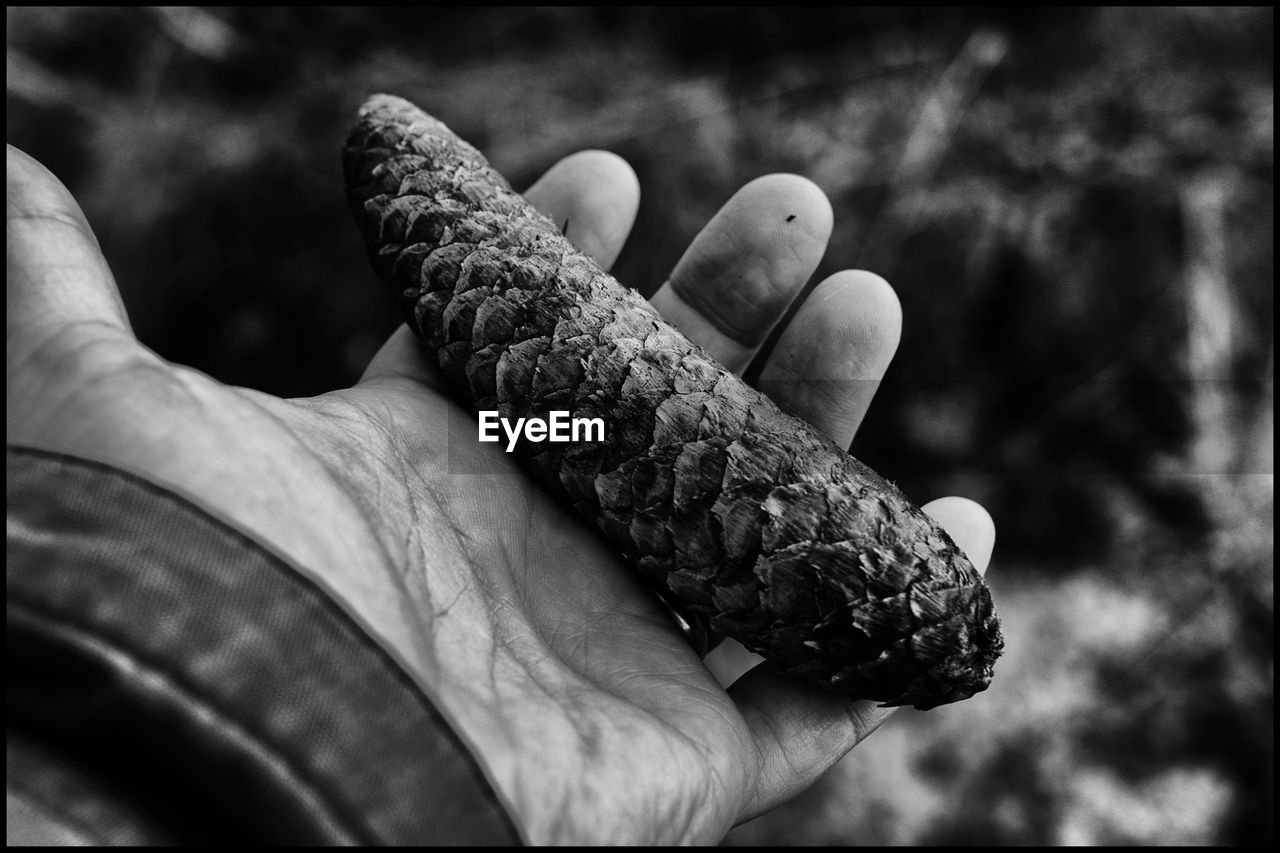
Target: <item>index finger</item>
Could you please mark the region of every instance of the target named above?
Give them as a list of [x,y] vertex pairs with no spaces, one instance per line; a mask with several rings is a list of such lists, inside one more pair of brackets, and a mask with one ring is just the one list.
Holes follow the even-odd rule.
[[572,154],[558,162],[523,194],[529,202],[559,225],[564,236],[577,248],[594,259],[605,271],[611,267],[622,249],[636,217],[640,194],[638,180],[629,165],[618,155],[597,149]]

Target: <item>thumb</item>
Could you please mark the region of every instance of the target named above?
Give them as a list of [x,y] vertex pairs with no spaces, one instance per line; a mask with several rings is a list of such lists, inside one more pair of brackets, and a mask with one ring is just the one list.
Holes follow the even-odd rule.
[[11,441],[35,441],[49,438],[48,426],[58,420],[59,401],[74,387],[90,385],[101,371],[143,352],[133,334],[117,286],[82,211],[66,187],[38,161],[12,146],[7,146],[6,285],[6,383],[7,435]]
[[7,327],[9,347],[33,343],[76,325],[87,324],[106,326],[132,338],[132,332],[118,288],[83,212],[66,187],[38,161],[13,146],[7,146],[7,205],[6,228],[7,264]]

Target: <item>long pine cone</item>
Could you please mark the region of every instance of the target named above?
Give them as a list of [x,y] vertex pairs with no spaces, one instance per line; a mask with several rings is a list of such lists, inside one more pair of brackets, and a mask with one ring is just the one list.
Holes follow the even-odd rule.
[[641,295],[621,285],[565,239],[556,224],[531,208],[473,147],[404,99],[378,94],[365,103],[343,154],[348,195],[376,271],[397,292],[410,325],[435,355],[456,392],[477,410],[497,410],[503,418],[544,417],[554,409],[605,422],[604,442],[522,443],[517,451],[527,469],[599,527],[632,565],[681,606],[788,672],[845,694],[924,709],[966,698],[986,688],[1004,643],[987,586],[949,536],[891,484],[798,418],[786,414],[662,320]]

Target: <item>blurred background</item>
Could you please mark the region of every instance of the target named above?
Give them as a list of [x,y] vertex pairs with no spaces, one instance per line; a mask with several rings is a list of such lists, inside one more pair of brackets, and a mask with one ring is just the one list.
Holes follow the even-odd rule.
[[650,294],[709,217],[746,181],[768,172],[796,171],[821,185],[835,206],[836,236],[815,281],[843,267],[871,268],[896,286],[905,312],[903,343],[853,451],[921,502],[946,493],[971,496],[991,510],[999,533],[989,580],[1006,629],[1007,651],[986,694],[926,713],[904,710],[795,802],[732,831],[727,844],[1214,844],[1273,841],[1273,358],[1273,8],[474,8],[7,8],[7,139],[46,163],[80,199],[113,268],[142,342],[222,380],[284,395],[309,395],[352,383],[398,319],[369,270],[343,195],[338,152],[360,101],[377,90],[404,95],[445,120],[521,188],[566,153],[604,147],[627,158],[644,192],[636,227],[614,273]]

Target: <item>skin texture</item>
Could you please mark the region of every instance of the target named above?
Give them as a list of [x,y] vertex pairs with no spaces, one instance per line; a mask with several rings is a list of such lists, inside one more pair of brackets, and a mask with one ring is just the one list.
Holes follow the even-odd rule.
[[[901,492],[803,420],[789,415],[670,326],[637,292],[623,287],[562,237],[562,228],[509,188],[479,153],[440,122],[400,97],[378,94],[364,104],[343,155],[350,204],[374,265],[462,402],[516,422],[564,409],[603,425],[594,441],[511,443],[528,472],[599,528],[633,567],[694,619],[762,654],[787,672],[851,696],[926,709],[966,698],[987,687],[1003,643],[989,590],[952,540]],[[778,301],[767,256],[759,271],[712,304],[692,285],[684,296],[749,355],[749,343],[763,324],[734,305]],[[715,285],[718,253],[752,256],[771,234],[804,250],[813,237],[805,228],[791,236],[798,215],[775,207],[773,220],[750,219],[745,238],[728,239],[676,270],[678,284],[703,275]]]
[[[448,476],[448,448],[452,409],[438,374],[406,327],[393,334],[355,386],[310,399],[286,400],[227,385],[159,357],[134,339],[111,273],[76,202],[55,177],[12,147],[7,157],[7,440],[104,459],[173,486],[244,528],[323,585],[392,652],[453,720],[482,762],[528,840],[541,843],[716,843],[729,828],[801,792],[881,722],[889,711],[812,689],[765,666],[754,669],[726,691],[697,658],[652,596],[587,527],[515,471],[509,456],[486,445],[471,461],[483,475]],[[530,199],[556,220],[582,223],[569,236],[607,266],[620,249],[638,202],[634,175],[614,156],[588,151],[563,160],[529,191]],[[775,357],[775,369],[796,371],[825,354],[832,366],[883,368],[896,345],[896,301],[887,285],[867,273],[833,275],[841,332],[813,337],[836,352],[785,351]],[[798,293],[830,234],[819,231],[805,248],[766,242],[751,259],[725,258],[750,273],[767,266],[771,289]],[[948,498],[928,505],[981,568],[995,537],[988,515],[968,502]],[[742,189],[710,230],[733,230],[794,186],[816,198],[803,178],[775,176]],[[856,403],[836,407],[798,387],[786,405],[846,445],[863,413]],[[709,322],[698,342],[724,361],[738,345]],[[767,328],[778,313],[747,300],[742,328]],[[878,380],[875,371],[837,378]],[[350,285],[375,293],[370,281]],[[733,281],[732,267],[717,280]]]

